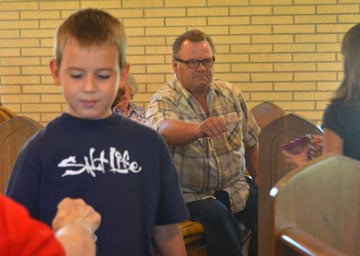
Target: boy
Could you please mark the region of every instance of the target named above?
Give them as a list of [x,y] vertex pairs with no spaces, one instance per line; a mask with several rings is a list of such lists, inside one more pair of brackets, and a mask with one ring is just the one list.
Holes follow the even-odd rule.
[[185,255],[185,250],[181,234],[176,223],[189,218],[180,192],[177,175],[166,144],[156,131],[116,114],[112,114],[111,106],[121,81],[125,81],[130,67],[125,60],[126,40],[122,24],[116,19],[105,12],[93,9],[84,9],[70,16],[58,29],[55,40],[55,59],[51,60],[50,67],[55,84],[60,85],[68,107],[64,113],[50,123],[27,143],[19,155],[12,172],[7,190],[7,194],[27,207],[32,216],[50,224],[55,213],[57,203],[64,197],[81,197],[102,215],[102,224],[96,233],[97,237],[98,255],[154,255],[157,249],[161,255]]

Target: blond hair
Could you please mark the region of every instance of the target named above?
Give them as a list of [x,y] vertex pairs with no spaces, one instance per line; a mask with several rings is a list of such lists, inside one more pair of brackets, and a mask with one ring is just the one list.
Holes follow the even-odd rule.
[[119,55],[118,58],[121,71],[125,67],[126,59],[126,37],[123,25],[120,21],[106,12],[96,9],[89,8],[87,9],[83,9],[76,12],[67,18],[58,28],[56,32],[55,38],[54,53],[57,64],[59,67],[61,65],[63,48],[69,39],[76,39],[82,47],[87,47],[96,44],[101,44],[107,42],[113,43],[117,47]]

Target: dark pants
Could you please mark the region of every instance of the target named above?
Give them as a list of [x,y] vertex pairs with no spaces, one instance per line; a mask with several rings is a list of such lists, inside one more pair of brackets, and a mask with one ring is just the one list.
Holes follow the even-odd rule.
[[207,248],[208,256],[238,256],[242,255],[241,232],[238,222],[242,223],[252,231],[251,239],[249,247],[249,256],[257,256],[257,227],[258,205],[258,192],[256,187],[251,180],[249,180],[250,190],[249,197],[245,207],[242,211],[235,214],[232,214],[228,207],[229,207],[229,199],[227,193],[223,191],[218,191],[215,193],[217,200],[211,198],[192,202],[187,204],[192,220],[199,221],[203,225],[205,232],[205,238],[207,242]]

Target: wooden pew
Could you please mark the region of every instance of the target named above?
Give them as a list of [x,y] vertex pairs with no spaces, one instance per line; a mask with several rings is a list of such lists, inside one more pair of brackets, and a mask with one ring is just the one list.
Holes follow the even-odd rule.
[[271,102],[266,101],[252,107],[251,111],[257,123],[262,130],[267,124],[268,124],[278,118],[285,115],[285,111],[281,108],[275,104]]
[[290,255],[360,255],[360,161],[340,155],[329,154],[318,158],[298,168],[284,176],[272,189],[270,193],[270,214],[271,218],[270,227],[270,237],[269,241],[270,255],[275,256]]
[[4,192],[10,173],[19,151],[25,143],[32,135],[43,127],[41,124],[34,120],[23,116],[16,116],[7,120],[0,124],[0,191]]
[[1,105],[0,106],[0,124],[5,121],[10,119],[11,118],[16,116],[16,114],[9,109]]
[[268,229],[269,223],[269,194],[270,190],[280,178],[292,170],[289,164],[285,162],[285,158],[281,152],[281,145],[293,139],[298,136],[302,136],[307,133],[316,134],[322,134],[322,130],[311,122],[295,114],[287,114],[276,119],[264,127],[261,132],[259,142],[259,225],[259,255],[265,256],[269,255],[269,250],[267,242],[269,240],[270,232]]

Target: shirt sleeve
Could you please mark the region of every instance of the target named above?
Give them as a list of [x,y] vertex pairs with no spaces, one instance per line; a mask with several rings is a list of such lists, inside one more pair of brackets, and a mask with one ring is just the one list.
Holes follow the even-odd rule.
[[16,255],[32,255],[43,256],[48,255],[61,256],[66,254],[62,246],[57,240],[51,228],[45,224],[41,222],[31,218],[25,208],[13,201],[13,200],[0,195],[0,252],[5,255],[9,256]]
[[340,111],[337,111],[336,106],[337,105],[331,104],[324,110],[323,122],[322,127],[325,128],[329,129],[337,134],[339,137],[344,138],[345,134],[345,128],[343,127],[343,123],[340,119],[339,121],[340,117],[339,115],[342,113],[337,113]]

